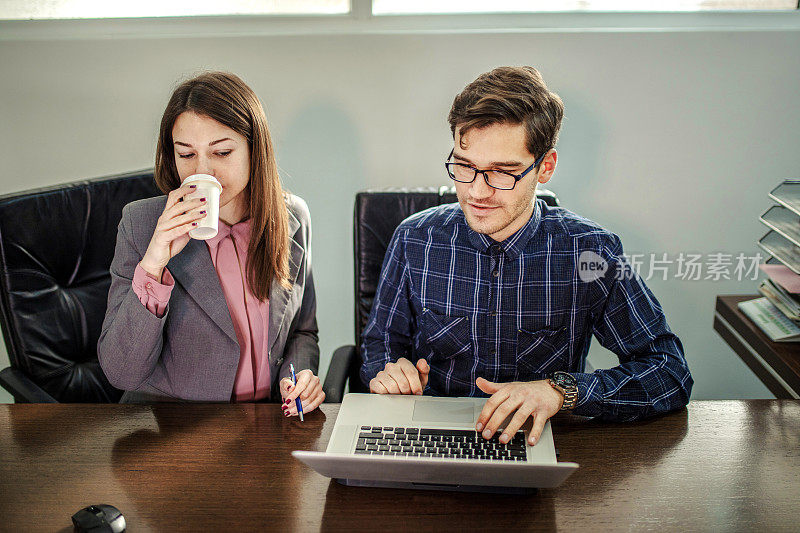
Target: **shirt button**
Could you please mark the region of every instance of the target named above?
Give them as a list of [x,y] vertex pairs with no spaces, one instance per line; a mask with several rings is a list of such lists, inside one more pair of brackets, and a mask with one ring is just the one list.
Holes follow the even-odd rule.
[[148,282],[146,284],[146,288],[151,290],[152,288],[152,283]]
[[497,312],[493,311],[492,310],[489,314],[490,317],[495,317],[497,316]]
[[498,277],[500,273],[499,274],[499,270],[494,270],[492,273],[492,274],[494,277]]

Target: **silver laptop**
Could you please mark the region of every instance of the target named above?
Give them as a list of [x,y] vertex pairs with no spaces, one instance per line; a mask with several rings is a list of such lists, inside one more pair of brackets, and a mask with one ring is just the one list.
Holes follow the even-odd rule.
[[499,432],[488,442],[475,431],[475,424],[485,402],[486,398],[451,398],[350,393],[344,397],[326,452],[293,451],[292,455],[322,475],[351,486],[360,486],[524,493],[540,488],[555,488],[579,467],[577,463],[557,462],[550,423],[546,423],[543,433],[535,446],[527,445],[528,430],[522,430],[507,444],[498,443]]

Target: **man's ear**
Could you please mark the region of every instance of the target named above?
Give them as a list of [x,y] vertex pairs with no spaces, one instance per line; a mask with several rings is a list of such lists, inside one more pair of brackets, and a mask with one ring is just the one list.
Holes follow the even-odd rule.
[[537,175],[537,182],[543,184],[549,181],[555,170],[557,162],[557,153],[555,149],[551,149],[544,158],[539,168]]

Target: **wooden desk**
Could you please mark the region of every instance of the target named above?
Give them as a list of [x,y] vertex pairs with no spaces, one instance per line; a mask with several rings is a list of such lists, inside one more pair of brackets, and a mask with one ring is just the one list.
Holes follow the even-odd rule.
[[125,514],[130,531],[249,531],[386,530],[390,531],[535,530],[774,530],[797,529],[800,515],[800,401],[693,401],[687,409],[642,423],[609,424],[568,416],[554,418],[555,443],[561,460],[579,462],[582,467],[559,488],[528,496],[498,495],[344,487],[315,473],[289,456],[292,449],[324,450],[339,408],[328,404],[307,416],[305,423],[284,419],[278,405],[261,404],[59,405],[0,405],[0,531],[70,531],[70,515],[88,504],[111,503]]
[[779,399],[800,399],[800,343],[774,343],[746,316],[737,307],[737,303],[760,297],[760,295],[717,296],[714,323],[714,328],[772,393]]

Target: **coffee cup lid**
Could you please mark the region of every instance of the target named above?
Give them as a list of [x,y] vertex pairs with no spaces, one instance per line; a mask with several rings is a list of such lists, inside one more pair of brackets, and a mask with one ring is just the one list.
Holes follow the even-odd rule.
[[210,182],[217,186],[221,192],[222,186],[215,177],[207,174],[196,174],[190,176],[183,180],[182,185],[192,182],[199,181],[205,181]]

